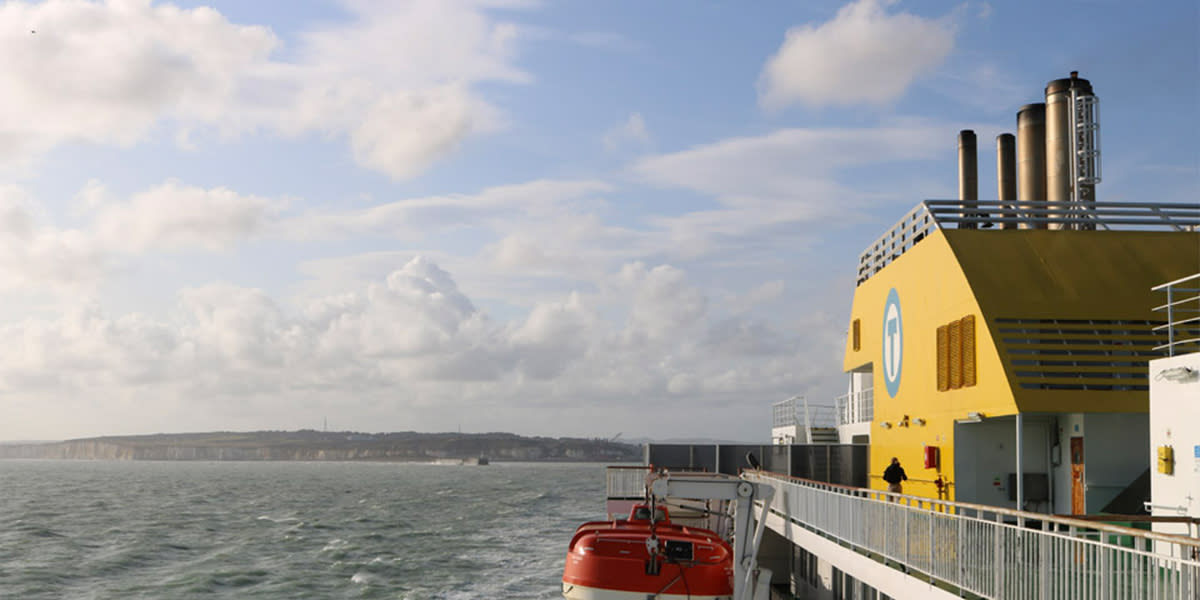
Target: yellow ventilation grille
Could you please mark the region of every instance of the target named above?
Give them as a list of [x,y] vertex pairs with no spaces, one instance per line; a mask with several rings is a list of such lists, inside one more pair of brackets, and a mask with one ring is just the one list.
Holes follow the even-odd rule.
[[937,383],[939,391],[975,386],[977,381],[975,328],[975,316],[970,315],[937,328]]
[[969,315],[961,320],[961,338],[963,385],[968,387],[976,385],[975,319],[973,315]]
[[949,389],[949,383],[950,379],[949,370],[949,354],[950,350],[949,333],[949,326],[944,325],[937,328],[937,389],[940,391],[945,391]]
[[859,351],[861,348],[861,327],[859,319],[854,319],[852,323],[852,347],[853,351]]

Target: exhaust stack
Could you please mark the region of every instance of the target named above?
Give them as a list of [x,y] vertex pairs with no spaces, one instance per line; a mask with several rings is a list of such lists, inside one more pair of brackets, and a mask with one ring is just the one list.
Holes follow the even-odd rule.
[[971,219],[971,222],[962,222],[957,226],[961,229],[977,229],[977,223],[973,221],[979,217],[978,211],[976,210],[978,198],[977,149],[975,132],[971,130],[961,130],[958,137],[959,181],[959,199],[963,205],[964,211],[960,216],[966,219]]
[[[996,137],[997,147],[997,168],[998,200],[1002,203],[1001,218],[1008,219],[1016,219],[1018,215],[1016,202],[1017,198],[1016,147],[1015,135],[1008,133],[1004,133]],[[1004,229],[1017,229],[1017,224],[1015,220],[1004,220],[1000,226]]]
[[[1078,77],[1078,72],[1072,71],[1069,78],[1050,81],[1045,89],[1046,107],[1046,199],[1052,202],[1071,202],[1071,216],[1086,216],[1090,204],[1095,202],[1095,183],[1099,182],[1098,117],[1098,103],[1089,81]],[[1077,223],[1073,228],[1054,224],[1051,229],[1074,228],[1079,229],[1092,228],[1084,223]]]
[[[1016,159],[1018,167],[1017,188],[1018,205],[1024,209],[1035,208],[1047,200],[1046,147],[1046,105],[1042,103],[1024,105],[1017,113]],[[1020,229],[1045,228],[1045,224],[1028,223],[1020,223]],[[1025,218],[1043,217],[1046,215],[1035,213],[1024,214]]]

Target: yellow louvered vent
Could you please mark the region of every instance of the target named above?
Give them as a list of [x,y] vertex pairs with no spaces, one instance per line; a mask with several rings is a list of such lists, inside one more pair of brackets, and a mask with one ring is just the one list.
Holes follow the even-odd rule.
[[963,386],[968,387],[976,385],[976,367],[975,320],[973,315],[969,315],[961,319],[961,344],[962,356]]
[[949,337],[949,327],[944,325],[937,328],[937,389],[940,391],[945,391],[949,389],[949,354],[950,350]]
[[1024,389],[1071,390],[1147,391],[1149,387],[1147,373],[1148,360],[1163,355],[1153,348],[1165,342],[1166,334],[1153,331],[1161,322],[1137,320],[1105,320],[996,318],[995,325],[998,345],[1002,350],[1016,382]]
[[958,389],[962,387],[962,382],[961,321],[954,321],[949,326],[950,353],[949,370],[949,387],[952,389]]
[[939,391],[944,391],[974,386],[977,382],[975,327],[975,316],[970,315],[937,328],[937,386]]
[[852,347],[853,351],[859,351],[861,348],[861,330],[860,319],[854,319],[852,323]]

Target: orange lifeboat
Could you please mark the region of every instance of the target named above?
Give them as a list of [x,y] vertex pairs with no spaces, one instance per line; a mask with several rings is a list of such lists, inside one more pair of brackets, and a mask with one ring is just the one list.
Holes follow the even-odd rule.
[[627,520],[589,522],[578,527],[570,543],[563,574],[563,596],[568,600],[644,600],[649,597],[664,600],[731,600],[733,596],[733,552],[729,544],[712,531],[672,524],[666,507],[638,504],[633,507]]

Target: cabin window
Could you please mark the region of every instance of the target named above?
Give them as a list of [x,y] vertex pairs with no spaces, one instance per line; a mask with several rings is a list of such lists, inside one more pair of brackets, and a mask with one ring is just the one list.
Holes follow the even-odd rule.
[[852,340],[852,347],[853,351],[859,351],[861,348],[861,330],[860,319],[854,319],[852,323],[851,334]]

